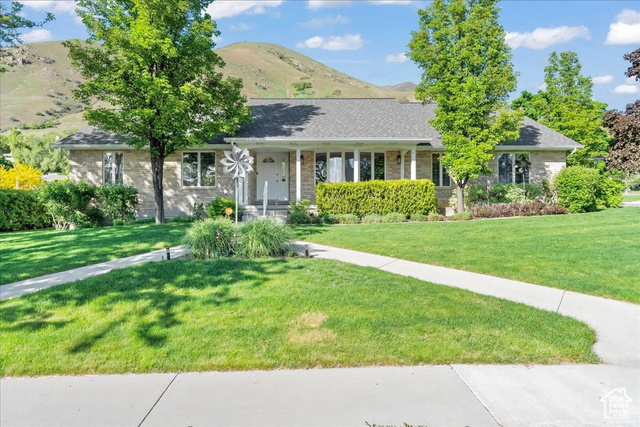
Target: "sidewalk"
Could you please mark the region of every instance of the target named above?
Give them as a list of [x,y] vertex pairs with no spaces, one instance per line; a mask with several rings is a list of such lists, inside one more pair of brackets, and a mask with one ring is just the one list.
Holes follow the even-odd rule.
[[[473,273],[297,241],[300,250],[307,246],[312,257],[334,259],[515,301],[582,320],[596,330],[598,339],[594,349],[607,365],[522,366],[518,365],[458,365],[231,372],[222,372],[23,378],[0,378],[0,426],[201,426],[205,425],[238,426],[308,425],[313,426],[371,425],[486,426],[555,426],[640,425],[640,306],[628,303]],[[14,296],[111,270],[143,262],[161,260],[165,251],[145,254],[52,275],[49,280],[39,278],[0,287],[3,299],[11,296],[3,288],[9,285]],[[621,413],[615,414],[606,405],[611,397],[622,400]],[[185,248],[172,248],[172,259]]]

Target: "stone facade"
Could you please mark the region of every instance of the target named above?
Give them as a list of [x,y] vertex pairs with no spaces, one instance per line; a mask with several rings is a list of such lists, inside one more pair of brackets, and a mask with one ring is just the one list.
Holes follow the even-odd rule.
[[[195,203],[201,203],[205,205],[215,197],[234,197],[234,186],[232,178],[223,172],[223,167],[220,162],[224,155],[224,150],[216,150],[216,187],[184,187],[181,180],[182,160],[182,151],[166,158],[164,169],[164,190],[165,212],[167,217],[190,214]],[[155,209],[150,160],[146,151],[123,150],[123,184],[135,186],[139,193],[140,205],[138,215],[142,217],[151,217],[155,215]],[[70,150],[70,179],[75,182],[84,180],[96,185],[102,185],[102,160],[104,150]],[[539,184],[545,179],[551,179],[565,164],[566,154],[561,151],[531,151],[531,183]],[[301,167],[301,198],[316,203],[315,176],[315,153],[311,151],[301,151],[304,161]],[[432,179],[432,151],[416,151],[416,179]],[[401,179],[401,165],[396,161],[401,151],[385,151],[385,179]],[[289,201],[296,201],[296,151],[289,151]],[[453,181],[450,187],[436,187],[439,208],[444,209],[447,205],[454,188]],[[250,174],[247,185],[249,204],[257,204],[257,180],[255,174]],[[489,165],[495,171],[492,177],[483,176],[471,183],[496,183],[498,174],[497,156]],[[404,155],[404,178],[411,179],[411,154],[408,150]],[[193,152],[200,150],[194,149],[184,151]],[[250,152],[255,159],[256,153]]]

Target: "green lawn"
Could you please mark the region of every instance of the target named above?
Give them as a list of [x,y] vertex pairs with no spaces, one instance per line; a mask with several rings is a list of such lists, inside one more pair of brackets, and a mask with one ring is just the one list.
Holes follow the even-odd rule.
[[623,201],[626,202],[631,202],[640,201],[640,191],[629,191],[629,193],[624,196],[623,197]]
[[597,363],[599,358],[590,350],[595,341],[595,332],[576,320],[511,302],[403,277],[378,270],[327,260],[291,258],[254,261],[235,259],[212,261],[174,261],[141,265],[6,301],[0,303],[0,376],[142,372],[161,372],[462,363],[530,364],[571,363]]
[[300,226],[295,229],[299,238],[312,242],[379,254],[409,260],[488,274],[533,283],[638,303],[640,299],[640,209],[631,207],[586,214],[454,222],[324,226]]
[[65,231],[46,230],[6,233],[0,233],[0,284],[4,284],[79,267],[159,249],[180,243],[189,224],[171,223],[160,226],[153,224],[135,224],[117,227],[111,227]]

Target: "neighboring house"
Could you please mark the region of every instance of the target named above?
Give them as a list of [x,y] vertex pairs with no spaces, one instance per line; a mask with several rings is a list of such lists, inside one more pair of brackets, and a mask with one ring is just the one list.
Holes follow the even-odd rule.
[[[224,171],[220,161],[232,143],[249,150],[255,159],[255,172],[241,183],[239,198],[244,205],[261,204],[266,182],[269,204],[283,204],[304,199],[315,201],[317,182],[361,181],[375,179],[431,179],[435,184],[440,207],[445,207],[455,185],[438,160],[445,153],[439,134],[428,122],[434,117],[436,105],[401,102],[392,99],[254,99],[249,102],[254,122],[243,126],[234,136],[221,137],[167,157],[164,172],[165,206],[166,216],[190,213],[194,203],[207,203],[216,196],[233,197],[233,181]],[[149,155],[146,151],[137,151],[130,147],[118,136],[89,127],[58,141],[55,146],[69,151],[71,181],[85,180],[97,185],[120,183],[135,186],[139,191],[141,216],[153,216],[155,212]],[[482,177],[475,182],[527,182],[538,183],[553,176],[566,164],[567,152],[583,147],[574,141],[526,117],[518,141],[496,146],[496,156],[491,165],[495,175]],[[530,171],[524,174],[515,172],[514,163],[518,158],[530,161]]]

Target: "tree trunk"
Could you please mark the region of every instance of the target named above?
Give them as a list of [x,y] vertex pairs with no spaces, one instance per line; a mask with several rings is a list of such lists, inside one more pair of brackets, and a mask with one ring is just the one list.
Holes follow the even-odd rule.
[[154,192],[156,215],[156,224],[163,224],[165,220],[163,197],[163,176],[164,156],[160,155],[152,155],[151,157],[152,173]]
[[465,211],[464,204],[464,187],[459,184],[457,186],[456,184],[457,194],[457,212],[460,213]]

